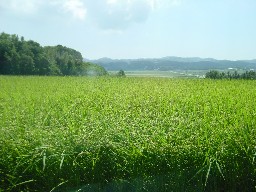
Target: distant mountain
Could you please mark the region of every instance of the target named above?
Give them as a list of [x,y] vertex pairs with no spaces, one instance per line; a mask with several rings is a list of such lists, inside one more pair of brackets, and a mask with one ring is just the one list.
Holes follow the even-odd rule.
[[89,61],[102,66],[107,70],[111,71],[112,70],[120,70],[120,69],[128,71],[156,70],[164,71],[173,70],[214,70],[212,69],[219,70],[223,70],[231,68],[247,70],[253,69],[256,70],[256,60],[240,60],[236,61],[226,60],[218,60],[211,58],[187,57],[189,58],[177,57],[164,57],[162,58],[154,58],[132,59],[117,59],[103,58],[96,60],[89,60]]

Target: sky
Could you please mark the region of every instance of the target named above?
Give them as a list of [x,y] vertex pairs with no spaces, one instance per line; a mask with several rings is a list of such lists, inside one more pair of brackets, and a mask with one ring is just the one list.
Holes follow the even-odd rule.
[[3,32],[11,34],[16,34],[20,37],[22,36],[27,40],[33,40],[39,43],[43,46],[63,45],[74,49],[82,53],[83,57],[89,59],[96,59],[104,57],[116,59],[157,58],[169,56],[210,58],[236,60],[256,59],[256,0],[0,0],[0,33]]

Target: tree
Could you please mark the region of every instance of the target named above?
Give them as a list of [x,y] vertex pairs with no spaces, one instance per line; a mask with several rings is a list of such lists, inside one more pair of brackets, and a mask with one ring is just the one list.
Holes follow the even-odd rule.
[[232,76],[233,79],[239,79],[240,77],[240,76],[237,71],[234,71],[233,75]]
[[235,73],[230,73],[229,71],[226,73],[223,72],[221,73],[217,71],[211,71],[207,72],[205,76],[206,78],[217,79],[221,79],[225,78],[230,79],[256,79],[256,72],[253,70],[249,70],[251,71],[247,71],[244,73],[240,74],[236,71],[233,72]]
[[215,70],[210,70],[212,71],[207,72],[205,76],[206,78],[215,79],[220,79],[221,77],[220,73],[219,72]]
[[121,77],[125,77],[126,76],[124,71],[123,70],[119,70],[117,74],[117,76]]
[[107,73],[104,68],[94,64],[90,63],[84,63],[83,58],[81,53],[75,50],[61,45],[53,46],[42,47],[39,43],[31,40],[25,41],[24,37],[19,38],[17,35],[11,35],[4,33],[0,33],[0,74],[4,74],[23,75],[91,75],[92,73],[95,75],[106,75]]
[[30,56],[25,54],[21,54],[20,59],[20,74],[23,75],[33,75],[35,71],[35,67],[33,58]]

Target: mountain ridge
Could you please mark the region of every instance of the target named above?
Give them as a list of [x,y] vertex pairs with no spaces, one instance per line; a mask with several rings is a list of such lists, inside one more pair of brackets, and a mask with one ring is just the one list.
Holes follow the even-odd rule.
[[216,70],[235,69],[252,70],[256,70],[256,59],[246,60],[220,60],[212,58],[189,57],[185,57],[167,56],[168,57],[156,58],[150,58],[128,59],[113,59],[105,57],[95,60],[86,60],[94,63],[100,65],[109,71],[113,70],[125,70],[129,71],[156,70],[164,71],[173,70]]

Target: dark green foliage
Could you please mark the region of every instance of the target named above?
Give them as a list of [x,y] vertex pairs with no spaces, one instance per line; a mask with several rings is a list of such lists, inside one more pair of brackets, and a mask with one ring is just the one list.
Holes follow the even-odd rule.
[[205,76],[206,78],[217,79],[221,79],[222,78],[222,74],[218,71],[212,70],[208,72],[207,72]]
[[61,45],[56,45],[58,46],[49,46],[44,48],[46,53],[47,54],[50,61],[57,67],[58,71],[55,71],[55,73],[62,75],[77,75],[82,68],[83,62],[82,54],[72,49],[65,47]]
[[256,72],[254,71],[247,71],[240,76],[242,79],[256,79]]
[[126,76],[124,71],[123,70],[119,70],[121,71],[118,71],[117,76],[121,77],[125,77]]
[[256,79],[256,71],[250,70],[251,71],[247,71],[244,73],[240,74],[236,71],[232,72],[234,73],[226,72],[228,73],[222,72],[221,72],[214,70],[210,70],[212,71],[207,72],[205,76],[206,78],[213,79]]
[[0,33],[0,74],[9,75],[92,75],[104,75],[107,73],[104,68],[90,63],[84,63],[81,53],[73,49],[60,45],[43,47],[38,43],[31,40],[26,42],[23,37],[20,38],[16,35],[11,35],[4,33]]

